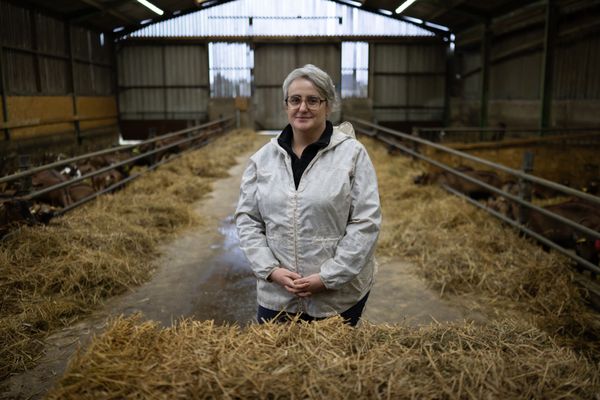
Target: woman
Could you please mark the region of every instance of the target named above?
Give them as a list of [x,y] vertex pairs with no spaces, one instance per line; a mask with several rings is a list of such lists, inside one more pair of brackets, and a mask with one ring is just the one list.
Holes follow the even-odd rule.
[[375,171],[365,149],[354,137],[352,126],[347,122],[335,128],[327,118],[336,104],[335,88],[329,74],[310,64],[290,72],[283,84],[284,101],[289,123],[277,138],[272,140],[252,156],[242,178],[240,196],[235,216],[241,247],[248,259],[257,279],[258,321],[285,320],[297,315],[302,320],[319,319],[339,314],[352,326],[357,324],[372,286],[375,268],[373,256],[381,222],[380,206]]

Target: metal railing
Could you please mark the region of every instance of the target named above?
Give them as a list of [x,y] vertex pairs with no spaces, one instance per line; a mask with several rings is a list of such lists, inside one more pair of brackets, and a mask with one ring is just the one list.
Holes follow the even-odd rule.
[[555,136],[561,136],[570,138],[574,140],[585,140],[600,144],[600,127],[553,128],[534,128],[480,127],[415,127],[413,130],[413,135],[433,142],[469,143],[487,141],[502,141],[508,139],[525,139]]
[[[453,155],[503,172],[511,176],[579,198],[600,207],[600,198],[551,181],[474,156],[415,136],[400,132],[359,119],[348,118],[349,121],[354,123],[357,131],[376,138],[414,157],[424,161],[456,176],[496,194],[553,219],[590,236],[600,240],[600,233],[578,223],[535,205],[528,201],[472,177],[448,165],[421,154],[417,148],[417,144],[427,146]],[[600,267],[580,257],[567,249],[536,233],[523,224],[504,215],[454,189],[444,184],[444,188],[468,201],[478,207],[485,210],[498,218],[576,261],[583,267],[596,274],[600,272]]]
[[[111,164],[88,173],[42,189],[31,191],[16,198],[24,200],[31,200],[48,193],[65,188],[107,172],[134,163],[139,160],[150,158],[157,154],[179,146],[193,144],[191,146],[170,159],[151,163],[146,171],[142,171],[129,176],[74,203],[69,204],[53,213],[53,215],[61,215],[105,193],[110,192],[126,184],[142,175],[146,172],[154,169],[165,162],[178,157],[185,152],[203,146],[214,137],[217,133],[221,133],[233,125],[234,117],[228,117],[211,122],[159,136],[130,145],[120,146],[85,154],[36,167],[0,178],[0,184],[26,179],[40,172],[100,156],[134,150],[151,145],[151,149],[145,152]],[[182,139],[160,146],[156,146],[157,142],[181,136]],[[192,144],[195,141],[200,142]]]

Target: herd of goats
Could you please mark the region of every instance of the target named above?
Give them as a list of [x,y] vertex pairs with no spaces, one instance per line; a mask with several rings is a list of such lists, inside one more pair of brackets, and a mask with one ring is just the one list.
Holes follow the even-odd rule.
[[[78,162],[71,162],[55,168],[48,168],[20,178],[0,183],[0,239],[22,225],[47,224],[52,218],[77,205],[92,199],[102,192],[117,190],[125,180],[129,180],[132,175],[137,175],[198,144],[191,142],[185,144],[171,145],[181,138],[174,137],[159,141],[155,144],[144,144],[121,151],[92,155]],[[61,186],[53,190],[48,189],[56,185]],[[79,179],[89,174],[89,178]],[[60,158],[54,164],[60,164]],[[72,180],[72,184],[65,184]],[[146,156],[142,155],[151,152]]]
[[[581,232],[577,229],[538,211],[521,205],[505,196],[498,195],[472,182],[466,180],[452,173],[444,171],[437,173],[426,173],[414,178],[413,182],[418,185],[429,184],[440,184],[465,194],[471,198],[484,202],[488,208],[497,212],[512,220],[520,222],[528,228],[564,248],[571,249],[580,257],[595,265],[599,265],[600,251],[600,239]],[[559,191],[540,185],[532,184],[529,189],[531,198],[543,201],[557,198],[559,202],[541,207],[545,210],[600,233],[600,204],[576,197],[567,197]],[[523,193],[522,184],[513,180],[504,181],[493,171],[476,170],[466,166],[458,166],[457,170],[463,174],[501,190],[516,197]],[[589,194],[598,195],[599,186],[597,181],[592,181],[583,189]]]
[[[57,169],[47,169],[36,173],[26,179],[0,184],[0,239],[18,225],[47,223],[51,218],[70,205],[95,196],[98,192],[106,190],[129,176],[138,167],[145,168],[182,150],[178,146],[146,157],[138,157],[134,162],[123,165],[123,161],[147,150],[142,148],[132,148],[125,152],[118,152],[107,155],[98,155],[85,159],[82,163],[65,165]],[[600,239],[584,233],[536,210],[523,207],[506,197],[499,195],[449,172],[427,173],[414,178],[414,183],[418,185],[429,184],[442,184],[486,204],[488,208],[496,211],[565,248],[571,249],[579,256],[595,265],[599,265],[600,247]],[[583,199],[571,197],[561,202],[543,207],[546,210],[584,226],[596,232],[600,232],[600,205]],[[494,172],[477,170],[467,167],[458,167],[457,170],[470,177],[511,194],[517,196],[520,190],[520,184],[512,181],[504,181]],[[62,183],[100,169],[105,171],[88,179],[82,180],[56,190],[52,190],[31,199],[30,193]],[[532,198],[545,199],[559,197],[561,193],[534,184],[531,188]],[[593,182],[585,189],[589,194],[598,195],[598,182]],[[113,170],[108,167],[118,165]]]

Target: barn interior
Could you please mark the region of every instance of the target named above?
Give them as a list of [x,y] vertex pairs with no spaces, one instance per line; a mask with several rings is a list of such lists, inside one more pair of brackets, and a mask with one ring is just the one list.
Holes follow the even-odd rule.
[[[313,376],[297,383],[294,364],[277,370],[302,397],[373,398],[378,396],[438,398],[585,397],[600,392],[600,321],[597,311],[600,305],[600,1],[580,0],[261,0],[0,0],[0,201],[0,287],[3,295],[0,364],[0,392],[8,398],[99,398],[108,392],[124,397],[263,398],[295,398],[287,390],[261,375],[223,369],[202,378],[203,396],[186,392],[197,380],[177,380],[189,366],[205,362],[191,357],[181,364],[168,358],[205,333],[254,345],[256,331],[218,330],[186,321],[188,332],[160,330],[181,316],[243,326],[254,318],[254,280],[239,249],[232,217],[244,165],[250,155],[287,124],[281,86],[290,70],[311,63],[331,74],[341,104],[329,117],[335,125],[350,120],[377,168],[383,210],[389,221],[380,240],[382,286],[365,316],[375,324],[434,321],[476,323],[455,326],[459,343],[489,343],[490,354],[471,356],[430,378],[442,382],[441,391],[409,374],[411,367],[377,371],[387,379],[370,379],[360,391],[349,382],[345,392]],[[536,229],[526,219],[565,202],[583,201],[584,214],[573,217],[558,213],[570,230],[564,242]],[[443,364],[456,347],[445,342],[441,326],[426,325],[427,343],[413,362],[427,361],[421,369]],[[130,336],[159,356],[152,363],[178,366],[157,371],[126,363],[134,347],[116,350],[109,345]],[[503,342],[539,350],[521,357],[517,376],[496,367],[511,360],[491,356]],[[391,384],[401,370],[422,390],[393,392]],[[253,363],[270,352],[268,347],[254,350],[240,365],[255,372],[268,366]],[[106,322],[111,318],[134,310],[159,323],[150,327],[136,319]],[[324,324],[324,333],[342,341],[353,335],[334,323]],[[362,345],[383,336],[378,325],[367,325],[361,334]],[[386,350],[373,357],[357,352],[373,365],[393,365]],[[340,375],[369,374],[359,365],[338,371],[334,361],[326,366]],[[111,329],[85,354],[72,359],[78,346],[84,348],[109,325]],[[36,173],[51,170],[69,177],[42,184]],[[41,201],[43,196],[69,187],[69,182],[79,183],[79,191]],[[433,179],[445,189],[415,186],[417,173]],[[144,332],[169,336],[170,346],[147,342]],[[110,369],[136,372],[119,382],[101,373]],[[485,187],[468,194],[459,180],[482,180]],[[264,335],[282,340],[287,333],[270,326]],[[496,377],[470,375],[469,362]],[[312,327],[299,326],[297,335],[316,338]],[[207,258],[201,273],[189,270],[201,257]],[[536,370],[537,389],[531,389],[527,370]],[[326,348],[322,352],[344,358],[345,349]],[[544,370],[551,370],[556,384],[549,388]],[[528,214],[514,203],[538,206]],[[493,172],[499,183],[481,178]],[[299,354],[296,363],[315,362]],[[430,249],[432,243],[446,245],[446,249]],[[200,256],[196,243],[207,244]]]

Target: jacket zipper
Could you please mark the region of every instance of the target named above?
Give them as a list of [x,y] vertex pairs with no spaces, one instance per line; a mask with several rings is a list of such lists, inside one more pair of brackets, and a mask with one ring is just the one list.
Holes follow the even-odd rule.
[[[295,191],[294,192],[294,251],[296,266],[296,270],[299,271],[298,264],[297,239],[297,220],[298,198],[298,189],[294,187]],[[303,172],[302,176],[300,178],[298,187],[300,186],[303,177],[310,168],[321,154],[327,150],[327,146],[326,148],[319,150],[315,156],[308,165]],[[302,314],[307,312],[305,299],[298,298],[299,309]],[[290,160],[290,169],[291,167],[291,158]],[[292,172],[292,180],[293,178],[293,170]]]
[[[298,194],[298,189],[294,187],[294,210],[293,215],[294,237],[294,250],[295,268],[297,273],[299,273],[298,262],[297,239],[297,216]],[[328,145],[326,148],[319,150],[315,156],[311,161],[304,171],[300,178],[298,187],[302,181],[302,178],[312,166],[321,155],[323,153],[333,147]],[[287,152],[283,151],[284,156],[286,161],[288,172],[291,177],[293,183],[293,172],[291,166],[291,158]],[[302,313],[306,313],[306,306],[304,301],[302,298],[298,298],[299,311]]]

